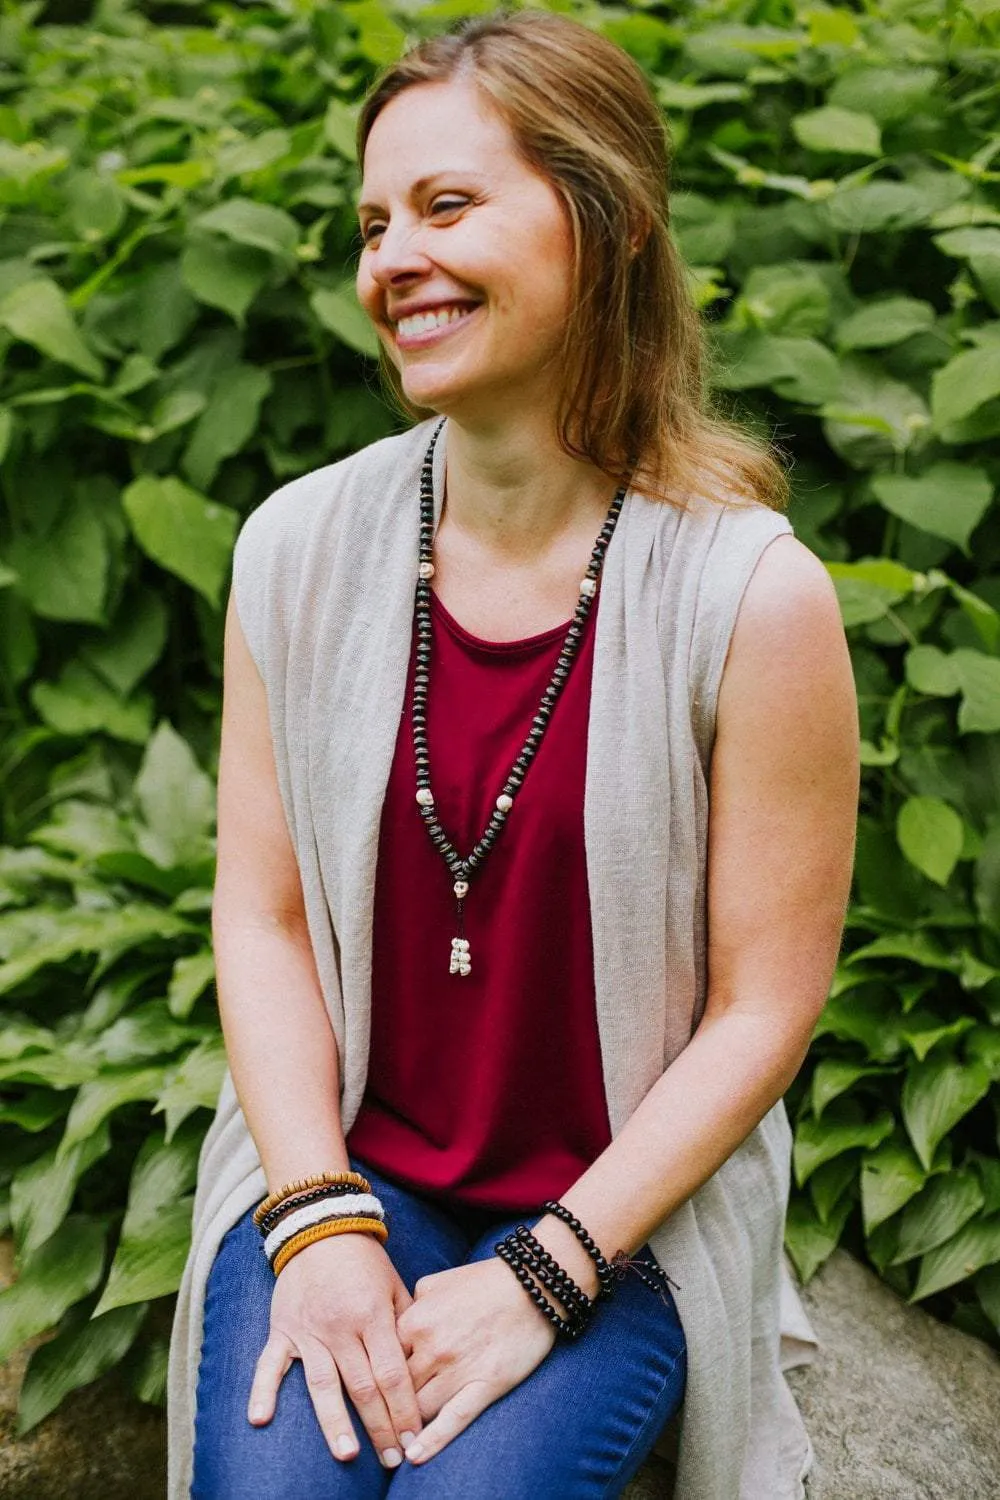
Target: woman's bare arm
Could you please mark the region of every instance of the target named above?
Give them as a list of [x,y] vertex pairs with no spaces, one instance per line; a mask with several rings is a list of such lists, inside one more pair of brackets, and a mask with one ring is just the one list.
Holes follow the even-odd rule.
[[[609,1255],[621,1248],[631,1253],[732,1154],[788,1087],[803,1061],[836,964],[850,882],[858,790],[858,726],[853,678],[836,597],[823,565],[795,539],[779,537],[765,552],[744,595],[722,682],[711,771],[708,882],[708,990],[706,1012],[691,1042],[654,1086],[611,1145],[562,1198]],[[566,1226],[546,1216],[535,1233],[594,1290],[593,1270]]]
[[297,1177],[348,1168],[348,1156],[340,1123],[338,1057],[307,930],[302,888],[278,788],[264,685],[249,650],[231,600],[226,619],[223,708],[218,791],[218,857],[212,916],[219,1002],[227,1053],[237,1093],[272,1191]]
[[[213,908],[213,930],[219,1000],[227,1053],[237,1093],[272,1191],[300,1177],[349,1167],[340,1116],[338,1051],[321,990],[309,936],[299,872],[280,799],[264,688],[231,599],[226,622],[223,713],[219,772],[218,861]],[[275,1282],[269,1339],[259,1358],[247,1413],[256,1424],[271,1421],[280,1384],[293,1359],[300,1358],[317,1417],[332,1452],[341,1460],[357,1456],[358,1444],[341,1390],[345,1387],[385,1464],[398,1464],[404,1434],[419,1432],[422,1420],[394,1322],[412,1299],[380,1244],[369,1235],[350,1233],[312,1243],[292,1259]]]

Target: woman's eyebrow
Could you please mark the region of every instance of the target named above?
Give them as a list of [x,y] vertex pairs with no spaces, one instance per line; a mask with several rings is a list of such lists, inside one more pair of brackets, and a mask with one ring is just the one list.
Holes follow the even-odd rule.
[[[471,183],[481,181],[479,174],[459,167],[443,169],[420,178],[411,185],[410,194],[415,196],[425,192],[439,179],[459,177]],[[381,209],[382,205],[374,201],[364,200],[358,202],[356,210],[359,215]]]

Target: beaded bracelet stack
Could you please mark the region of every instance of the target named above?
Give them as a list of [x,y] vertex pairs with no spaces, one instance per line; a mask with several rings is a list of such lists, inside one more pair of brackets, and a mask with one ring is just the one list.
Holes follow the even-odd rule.
[[346,1172],[323,1173],[289,1183],[263,1200],[254,1211],[253,1222],[262,1234],[264,1253],[276,1276],[300,1250],[321,1239],[348,1232],[370,1233],[383,1242],[388,1238],[383,1205],[372,1192],[370,1183],[360,1173]]
[[[596,1303],[612,1296],[614,1270],[579,1220],[561,1203],[551,1200],[544,1204],[544,1211],[560,1219],[569,1226],[595,1264],[600,1289],[592,1300],[525,1225],[520,1224],[494,1247],[495,1253],[509,1266],[528,1295],[559,1336],[571,1341],[577,1339],[589,1325]],[[562,1313],[545,1294],[546,1290],[562,1309]]]

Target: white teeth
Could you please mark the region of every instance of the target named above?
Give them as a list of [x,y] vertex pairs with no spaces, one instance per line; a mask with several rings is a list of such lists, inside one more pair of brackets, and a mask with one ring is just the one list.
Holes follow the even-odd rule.
[[397,333],[405,337],[409,337],[457,322],[469,314],[472,309],[460,307],[451,307],[434,312],[418,313],[402,318],[397,325]]

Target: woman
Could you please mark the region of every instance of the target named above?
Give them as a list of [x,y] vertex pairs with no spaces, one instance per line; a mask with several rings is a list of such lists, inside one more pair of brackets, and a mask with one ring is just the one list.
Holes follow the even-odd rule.
[[779,1372],[780,1257],[790,1138],[780,1099],[802,1060],[835,963],[849,880],[857,786],[856,718],[846,646],[826,570],[788,534],[774,461],[700,410],[697,330],[667,229],[665,142],[655,106],[635,65],[613,45],[562,17],[525,13],[476,21],[411,53],[379,82],[362,111],[359,294],[408,408],[430,420],[283,489],[252,516],[238,542],[227,631],[214,926],[221,1010],[231,1070],[202,1159],[194,1242],[179,1303],[171,1380],[171,1495],[212,1496],[590,1497],[619,1495],[682,1400],[679,1500],[778,1500],[799,1494],[809,1447]]

